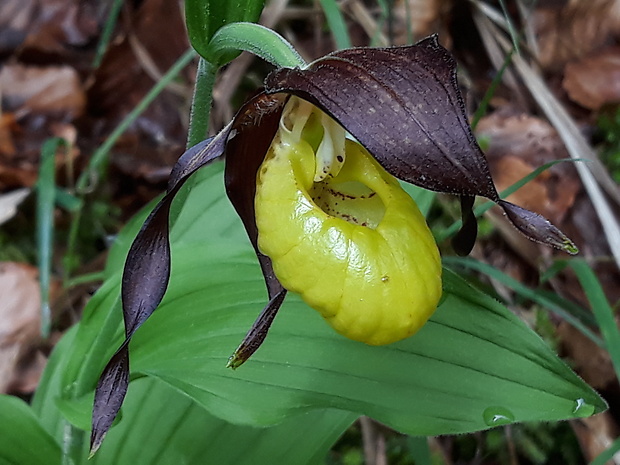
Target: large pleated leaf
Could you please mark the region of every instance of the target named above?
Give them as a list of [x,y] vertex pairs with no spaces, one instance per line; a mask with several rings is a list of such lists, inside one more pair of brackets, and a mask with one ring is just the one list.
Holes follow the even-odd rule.
[[[248,240],[229,240],[243,235],[242,226],[231,209],[219,203],[224,196],[221,182],[214,182],[222,167],[217,164],[203,169],[204,183],[197,183],[186,198],[186,203],[172,230],[172,280],[162,305],[134,336],[132,347],[132,372],[153,376],[183,392],[217,416],[228,421],[252,425],[271,425],[300,413],[328,407],[369,415],[405,433],[430,435],[473,431],[512,421],[556,420],[589,415],[605,409],[604,401],[547,348],[544,342],[498,302],[469,286],[455,274],[445,269],[444,300],[428,324],[417,335],[399,343],[375,348],[338,336],[316,313],[293,295],[286,301],[266,340],[250,361],[236,372],[225,368],[229,356],[264,305],[266,293],[259,266]],[[120,320],[119,308],[113,309],[118,297],[118,276],[105,284],[88,309],[77,337],[75,354],[79,354],[110,317]],[[122,339],[119,327],[109,335],[104,352],[91,346],[71,360],[74,373],[87,371],[91,390],[104,362]],[[190,214],[200,205],[222,205],[215,217],[208,213],[197,218]],[[125,413],[123,422],[130,421],[133,414]]]
[[501,421],[557,420],[595,413],[604,409],[604,404],[593,391],[547,348],[543,341],[499,303],[472,288],[451,271],[444,270],[444,301],[429,322],[412,338],[387,346],[373,347],[349,340],[334,333],[317,313],[293,296],[285,303],[270,332],[270,336],[247,364],[234,372],[225,368],[228,355],[242,337],[264,302],[264,287],[254,256],[249,250],[230,253],[214,245],[181,249],[175,252],[179,265],[171,283],[170,292],[158,311],[136,336],[132,354],[134,370],[155,376],[186,392],[215,414],[230,421],[259,425],[273,424],[299,412],[325,407],[335,407],[373,417],[402,432],[427,435],[468,432],[487,428]]
[[[112,430],[98,453],[88,462],[97,465],[137,465],[176,464],[201,465],[207,463],[235,465],[249,460],[256,465],[279,463],[314,464],[320,463],[332,445],[357,416],[350,413],[331,409],[318,410],[291,418],[279,425],[269,428],[257,428],[230,424],[209,414],[201,405],[154,378],[139,378],[133,383],[124,405],[124,417]],[[69,424],[63,417],[58,405],[69,405],[76,414],[85,417],[79,422],[89,425],[90,404],[81,400],[72,401],[63,397],[71,386],[62,386],[62,374],[71,355],[77,326],[61,340],[51,357],[34,399],[32,410],[16,398],[0,397],[0,430],[5,435],[0,437],[0,460],[15,457],[7,462],[21,465],[60,464],[60,451],[54,440],[61,442],[67,439]],[[84,461],[88,453],[85,440],[81,451]],[[40,439],[32,435],[38,431],[46,443],[38,446]],[[27,440],[28,447],[13,447]],[[74,434],[86,436],[87,432],[74,431]],[[2,408],[13,403],[17,408]],[[3,443],[4,439],[11,442],[10,447]],[[86,398],[92,403],[92,394]]]
[[0,395],[0,463],[14,465],[37,465],[46,464],[53,465],[60,464],[61,451],[59,446],[48,432],[46,432],[30,408],[23,400],[7,395]]
[[111,430],[101,448],[91,462],[95,465],[136,465],[203,464],[234,465],[246,463],[270,465],[277,463],[286,464],[315,464],[321,462],[333,444],[356,417],[346,412],[334,410],[318,410],[292,418],[276,426],[268,428],[233,425],[211,415],[196,402],[153,378],[141,378],[133,382],[124,404],[124,419]]

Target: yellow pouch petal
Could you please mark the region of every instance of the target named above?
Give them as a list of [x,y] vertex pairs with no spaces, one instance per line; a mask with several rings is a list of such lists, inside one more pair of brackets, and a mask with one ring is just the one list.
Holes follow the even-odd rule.
[[272,259],[275,274],[286,289],[299,293],[310,306],[319,311],[335,330],[349,338],[374,345],[388,344],[405,338],[418,331],[435,310],[441,295],[441,269],[439,253],[431,233],[414,201],[400,186],[397,180],[385,171],[360,144],[347,140],[345,146],[345,160],[337,175],[315,183],[316,154],[312,146],[303,139],[291,141],[283,131],[278,131],[258,175],[255,203],[259,249]]

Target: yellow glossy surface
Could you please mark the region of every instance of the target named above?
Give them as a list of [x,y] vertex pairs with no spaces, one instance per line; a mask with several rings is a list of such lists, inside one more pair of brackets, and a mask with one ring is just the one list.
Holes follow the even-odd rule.
[[298,293],[340,333],[349,338],[374,345],[388,344],[410,336],[424,324],[434,311],[441,296],[441,270],[439,253],[424,218],[412,199],[386,171],[356,142],[346,140],[346,161],[337,176],[315,184],[315,153],[309,144],[302,139],[293,143],[284,142],[280,132],[276,137],[258,175],[255,201],[260,250],[272,259],[275,273],[285,288]]

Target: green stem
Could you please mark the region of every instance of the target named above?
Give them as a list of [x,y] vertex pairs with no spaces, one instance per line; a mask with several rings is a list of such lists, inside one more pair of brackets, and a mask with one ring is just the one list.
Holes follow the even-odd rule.
[[240,22],[225,25],[218,30],[210,40],[207,55],[212,63],[216,63],[221,66],[229,61],[241,51],[247,51],[261,58],[277,67],[304,68],[308,65],[291,44],[273,30],[257,24]]
[[208,133],[209,120],[212,101],[212,95],[217,69],[217,67],[208,61],[201,57],[199,60],[190,114],[190,122],[188,130],[187,148],[192,147],[206,138]]

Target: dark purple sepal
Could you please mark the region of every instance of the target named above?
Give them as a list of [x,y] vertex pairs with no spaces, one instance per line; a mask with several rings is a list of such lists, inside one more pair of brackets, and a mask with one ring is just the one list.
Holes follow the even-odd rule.
[[436,34],[412,46],[389,48],[361,48],[338,51],[315,61],[306,69],[280,69],[273,72],[266,79],[266,92],[289,92],[313,103],[332,116],[356,138],[377,160],[386,170],[398,178],[431,190],[469,196],[481,195],[494,200],[498,199],[485,158],[480,149],[470,128],[456,78],[456,63],[448,51],[439,45]]
[[561,231],[542,216],[504,200],[501,200],[497,203],[502,207],[511,223],[522,233],[531,240],[552,246],[570,254],[578,254],[578,249],[574,243]]
[[168,193],[172,190],[180,180],[185,178],[200,168],[211,162],[223,154],[231,130],[232,122],[227,125],[215,136],[205,140],[188,149],[181,155],[173,168],[168,181]]
[[172,201],[178,189],[173,189],[172,194],[167,194],[155,208],[147,219],[130,248],[125,264],[122,280],[121,294],[126,337],[130,338],[133,334],[153,312],[161,301],[166,291],[169,279],[171,258],[170,253],[168,218]]
[[257,173],[267,153],[279,126],[280,119],[288,96],[280,94],[268,95],[260,93],[244,104],[233,120],[232,127],[226,150],[226,159],[225,182],[227,194],[242,221],[259,261],[266,284],[270,301],[262,311],[241,343],[230,358],[227,366],[235,369],[244,363],[262,344],[275,317],[284,300],[286,292],[274,273],[271,259],[259,251],[258,244],[258,231],[255,218],[255,202]]
[[[316,105],[335,119],[363,145],[388,172],[400,179],[430,190],[472,198],[479,195],[498,203],[500,199],[492,180],[487,162],[471,130],[456,77],[456,62],[449,52],[438,43],[437,36],[433,35],[411,46],[388,48],[360,48],[338,51],[316,60],[305,69],[277,69],[266,78],[265,87],[267,93],[285,92],[298,96]],[[512,209],[509,218],[519,230],[532,240],[555,246],[572,254],[576,249],[570,240],[550,224],[545,233],[523,226],[535,214],[524,209]],[[469,210],[463,213],[464,224],[454,244],[457,252],[462,253],[472,248],[476,230],[475,219]]]

